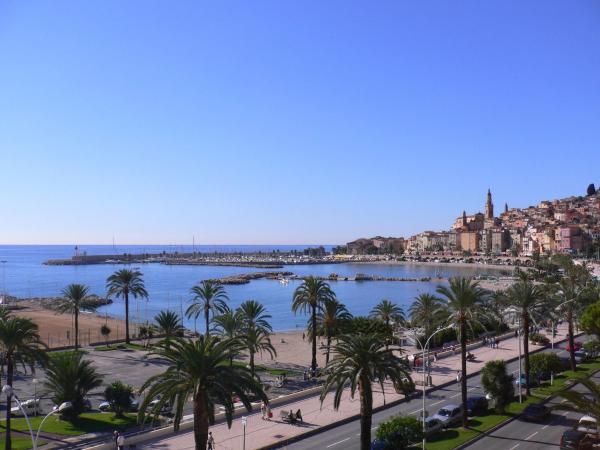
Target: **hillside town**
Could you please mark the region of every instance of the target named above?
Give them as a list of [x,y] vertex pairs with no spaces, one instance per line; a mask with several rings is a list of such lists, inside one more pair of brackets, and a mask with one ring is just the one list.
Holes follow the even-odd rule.
[[586,196],[572,196],[567,198],[549,201],[542,201],[538,205],[525,208],[510,208],[506,203],[501,214],[496,215],[491,191],[488,188],[484,211],[470,214],[465,211],[457,218],[449,230],[439,231],[426,231],[407,238],[384,237],[362,238],[346,244],[346,253],[350,255],[379,254],[410,254],[436,252],[447,254],[474,254],[520,256],[532,256],[543,254],[563,253],[591,257],[597,257],[600,250],[600,192],[596,192],[595,186],[590,184]]

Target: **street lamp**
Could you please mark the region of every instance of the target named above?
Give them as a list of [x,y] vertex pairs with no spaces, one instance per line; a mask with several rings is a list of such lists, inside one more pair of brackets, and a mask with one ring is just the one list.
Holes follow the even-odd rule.
[[421,361],[423,377],[422,391],[422,427],[423,437],[422,448],[425,449],[426,441],[426,425],[425,421],[426,417],[425,410],[426,386],[425,363],[426,350],[428,347],[431,339],[438,333],[445,330],[453,327],[453,325],[447,325],[449,326],[439,328],[433,333],[429,337],[426,341],[424,346],[418,338],[417,334],[413,330],[413,338],[418,342],[422,349],[422,363]]
[[32,381],[32,382],[34,386],[34,415],[37,416],[38,408],[37,389],[37,385],[39,381],[37,378],[33,378]]
[[[49,416],[53,414],[62,412],[72,407],[72,402],[64,402],[44,417],[40,424],[35,437],[34,436],[29,418],[18,397],[15,393],[13,388],[9,385],[4,385],[1,392],[9,397],[13,397],[18,406],[23,413],[30,432],[32,442],[33,450],[37,450],[37,443],[40,432],[44,423]],[[7,408],[9,408],[12,406],[8,403]],[[34,400],[34,404],[37,409],[37,404],[35,404],[35,398]]]
[[247,416],[242,416],[243,435],[243,450],[245,450],[246,431],[247,420]]

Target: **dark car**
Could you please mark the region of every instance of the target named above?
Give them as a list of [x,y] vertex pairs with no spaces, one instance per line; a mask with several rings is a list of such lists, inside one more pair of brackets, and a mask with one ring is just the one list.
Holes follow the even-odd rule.
[[526,420],[537,421],[542,421],[546,419],[550,416],[550,409],[544,405],[536,404],[530,404],[524,409],[522,414],[522,418]]
[[476,395],[477,396],[471,396],[467,398],[467,411],[469,416],[482,415],[486,413],[488,409],[488,400],[484,396],[480,396]]
[[591,437],[584,432],[579,431],[575,430],[568,430],[563,433],[561,438],[560,445],[560,450],[587,450],[593,448],[593,441]]

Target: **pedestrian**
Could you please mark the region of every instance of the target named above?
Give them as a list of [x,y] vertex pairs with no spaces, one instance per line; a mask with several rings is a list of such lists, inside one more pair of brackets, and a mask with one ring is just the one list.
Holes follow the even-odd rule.
[[261,402],[261,416],[262,420],[265,420],[266,408],[266,406],[264,402]]
[[514,335],[515,338],[519,337],[518,336],[518,330],[515,330]]
[[270,405],[266,405],[266,412],[267,420],[270,420],[273,416],[272,409],[271,411]]
[[117,440],[119,436],[119,432],[116,430],[114,430],[113,435],[113,439],[115,447],[116,448],[118,448]]
[[457,382],[459,383],[461,382],[462,374],[460,370],[457,370],[456,377]]
[[117,446],[118,450],[124,450],[125,448],[125,439],[123,435],[124,434],[118,433],[117,442]]
[[207,450],[214,450],[215,448],[215,441],[211,431],[209,433],[207,441]]
[[305,340],[305,334],[303,331],[302,338],[304,342]]
[[437,363],[437,352],[434,352],[433,358],[434,356],[434,362]]
[[499,342],[499,341],[496,337],[494,340],[495,347],[497,350]]

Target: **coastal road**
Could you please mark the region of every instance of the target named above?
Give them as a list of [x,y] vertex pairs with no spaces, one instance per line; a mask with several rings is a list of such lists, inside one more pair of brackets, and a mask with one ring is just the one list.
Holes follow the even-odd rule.
[[[550,419],[542,423],[527,422],[518,418],[507,424],[467,448],[477,450],[540,450],[560,447],[560,440],[564,431],[573,427],[582,415],[571,412],[557,410],[553,411]],[[588,391],[578,383],[573,389],[580,392]],[[561,402],[561,398],[554,398],[547,406],[555,405]],[[600,372],[591,377],[596,382],[600,381]]]
[[[347,423],[287,445],[283,444],[279,448],[285,448],[291,450],[312,450],[317,448],[321,449],[342,450],[360,450],[359,436],[360,432],[360,424],[358,420],[354,421]],[[454,383],[444,388],[436,389],[426,397],[426,409],[431,416],[440,408],[447,404],[458,404],[460,400],[460,387],[458,383]],[[422,399],[417,398],[409,402],[401,404],[374,414],[372,429],[374,438],[374,432],[380,423],[387,420],[391,416],[396,414],[419,416],[421,411]],[[478,394],[483,395],[479,374],[467,379],[468,395]],[[554,349],[546,349],[543,351],[558,353],[561,357],[569,355],[564,349],[566,344],[562,343]],[[513,361],[506,366],[518,379],[518,361]],[[497,440],[501,443],[494,449],[507,450],[519,442],[517,441],[509,445],[501,439]],[[518,435],[526,437],[536,430],[533,430],[529,433],[522,433]],[[523,422],[523,428],[531,427],[531,424]],[[476,448],[491,450],[491,448],[481,446]],[[556,413],[552,420],[558,420]],[[520,446],[518,450],[529,448]],[[562,431],[558,435],[559,440]],[[543,447],[531,447],[535,448],[545,448]]]

